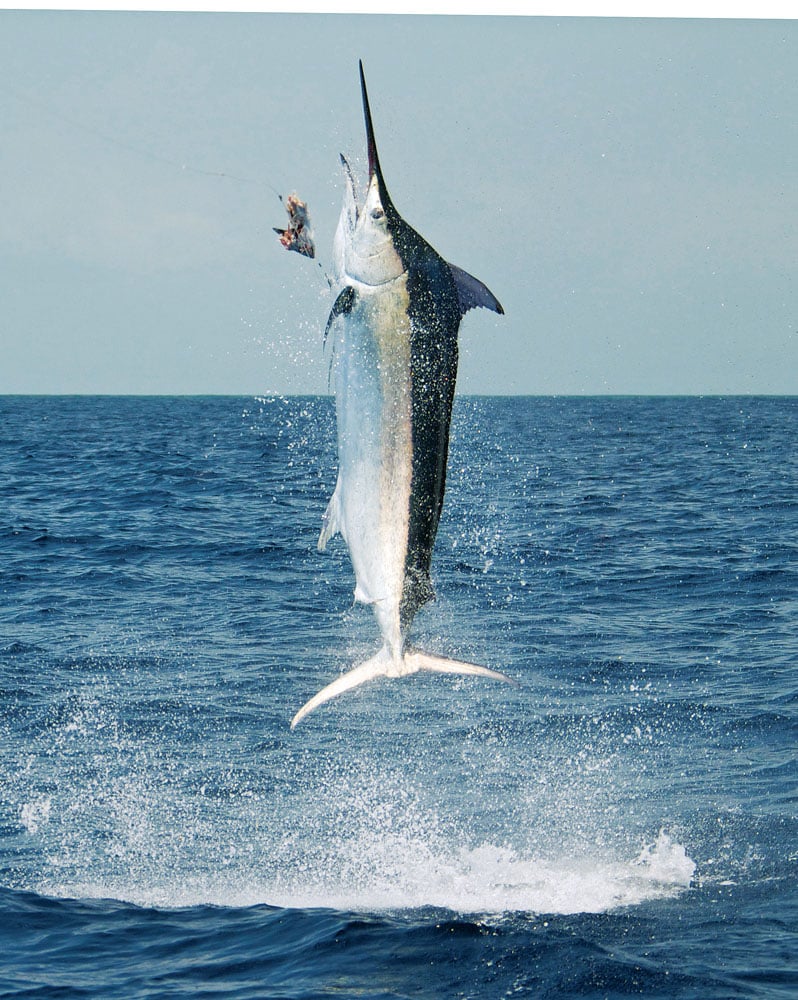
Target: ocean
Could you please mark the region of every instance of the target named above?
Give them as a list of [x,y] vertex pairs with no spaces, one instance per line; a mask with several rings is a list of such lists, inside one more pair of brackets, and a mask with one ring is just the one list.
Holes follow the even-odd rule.
[[412,637],[418,647],[503,670],[519,684],[429,674],[373,682],[324,705],[291,731],[288,722],[307,697],[380,646],[372,611],[353,604],[354,577],[341,539],[319,554],[315,542],[336,475],[334,410],[331,398],[7,397],[0,397],[0,997],[31,998],[465,998],[563,997],[793,998],[798,995],[798,398],[457,398],[453,422],[447,495],[433,563],[437,599],[418,614]]

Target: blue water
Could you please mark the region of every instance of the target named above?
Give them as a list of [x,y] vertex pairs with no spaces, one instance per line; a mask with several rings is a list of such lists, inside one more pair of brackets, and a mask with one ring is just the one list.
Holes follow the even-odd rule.
[[798,399],[466,398],[456,401],[448,491],[434,562],[438,600],[418,614],[416,645],[504,670],[520,682],[517,688],[480,679],[427,675],[370,684],[321,707],[291,733],[288,720],[311,694],[379,645],[372,613],[352,604],[353,576],[340,538],[322,555],[314,546],[335,475],[334,416],[330,399],[0,397],[0,997],[456,998],[577,997],[793,998],[798,994],[798,766]]

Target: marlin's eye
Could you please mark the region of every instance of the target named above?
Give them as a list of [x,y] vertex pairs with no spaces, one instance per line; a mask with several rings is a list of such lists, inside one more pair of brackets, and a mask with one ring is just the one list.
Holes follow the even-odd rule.
[[384,214],[384,209],[377,207],[371,210],[371,218],[377,220],[383,218]]

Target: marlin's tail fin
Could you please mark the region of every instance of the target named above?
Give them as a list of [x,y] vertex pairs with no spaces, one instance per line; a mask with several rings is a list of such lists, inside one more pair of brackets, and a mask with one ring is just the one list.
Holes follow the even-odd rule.
[[378,654],[348,671],[323,688],[319,692],[303,705],[293,718],[291,724],[291,730],[307,715],[316,708],[327,701],[361,684],[380,676],[384,676],[392,662],[387,655],[387,651],[384,647]]
[[517,685],[515,681],[504,673],[471,663],[451,659],[419,651],[405,653],[404,660],[409,666],[407,673],[413,673],[422,670],[433,672],[487,677]]
[[418,651],[408,651],[399,659],[391,657],[387,647],[383,647],[375,656],[348,671],[323,688],[298,711],[291,721],[291,730],[306,716],[317,707],[337,696],[362,684],[381,676],[402,677],[423,670],[433,672],[487,677],[517,685],[516,681],[502,673],[485,667]]

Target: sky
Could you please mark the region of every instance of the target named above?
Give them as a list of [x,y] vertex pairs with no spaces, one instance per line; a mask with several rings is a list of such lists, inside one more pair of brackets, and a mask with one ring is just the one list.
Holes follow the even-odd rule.
[[[528,17],[1,10],[0,33],[0,393],[286,394],[328,392],[322,336],[331,301],[325,274],[343,191],[339,151],[364,171],[366,154],[356,64],[364,62],[383,171],[397,209],[443,256],[487,282],[507,314],[471,311],[462,323],[459,392],[517,394],[798,394],[798,20],[584,17]],[[319,259],[285,252],[272,230],[286,219],[278,197],[293,192],[309,204]]]

